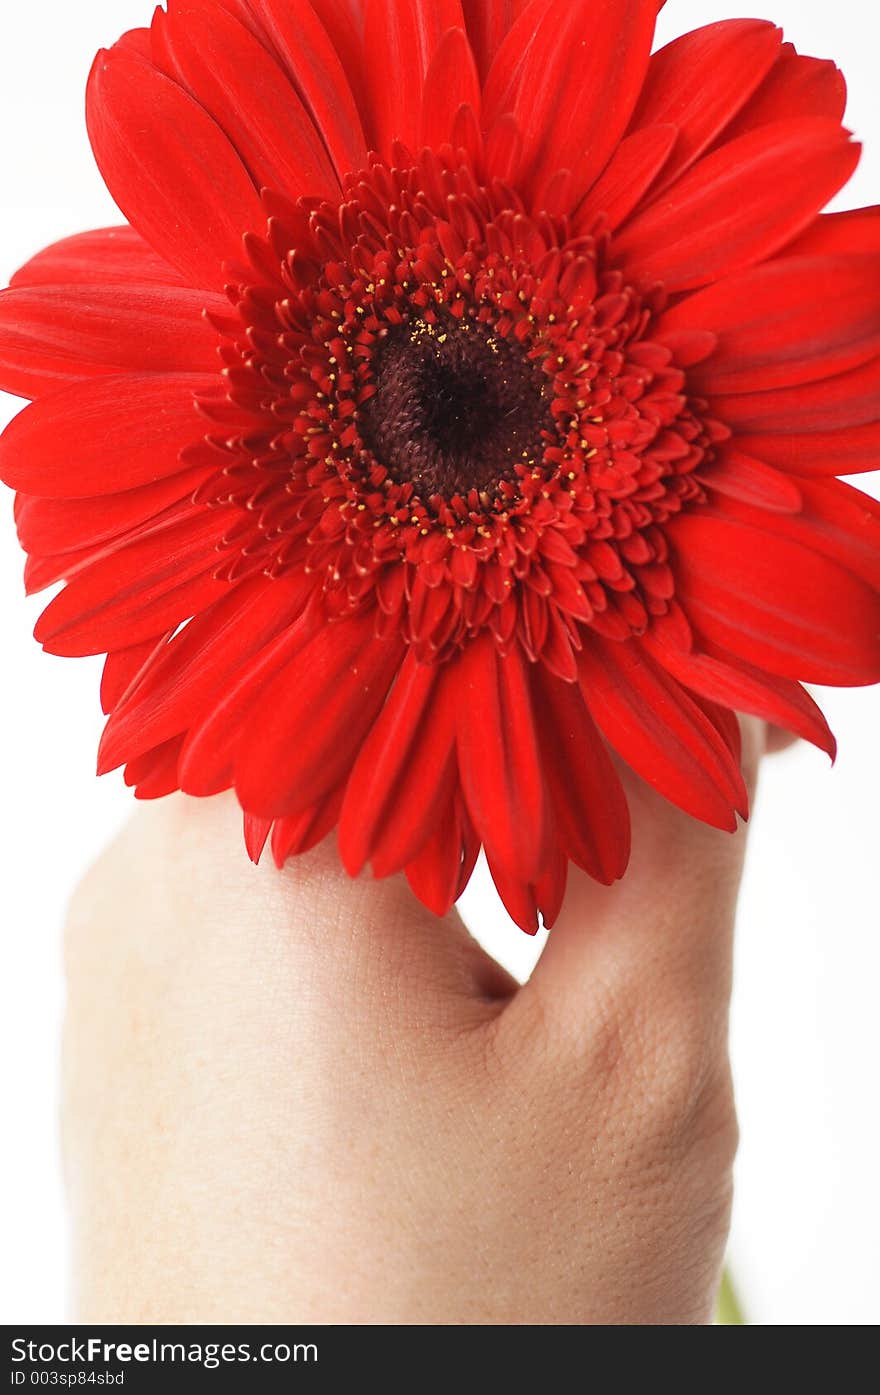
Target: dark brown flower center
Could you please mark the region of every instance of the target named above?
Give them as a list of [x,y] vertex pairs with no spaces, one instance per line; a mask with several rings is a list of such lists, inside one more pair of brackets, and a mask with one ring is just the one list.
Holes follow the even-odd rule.
[[399,480],[411,482],[421,497],[466,495],[470,490],[486,491],[501,479],[512,477],[518,465],[531,470],[542,462],[545,433],[553,429],[542,369],[526,356],[518,341],[503,337],[486,324],[444,313],[429,320],[417,317],[388,332],[373,363],[375,392],[360,410],[361,435],[375,457]]

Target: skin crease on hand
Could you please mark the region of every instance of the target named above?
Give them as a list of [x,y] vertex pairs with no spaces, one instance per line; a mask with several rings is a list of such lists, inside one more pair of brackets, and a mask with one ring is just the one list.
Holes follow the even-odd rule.
[[[710,1322],[728,1228],[736,1128],[727,1052],[733,925],[745,840],[701,826],[631,779],[634,855],[626,879],[610,890],[573,871],[565,907],[530,983],[518,989],[473,942],[455,915],[438,922],[413,899],[403,879],[348,881],[331,841],[279,872],[269,863],[255,870],[240,852],[240,815],[231,796],[199,801],[178,797],[143,807],[82,883],[71,906],[67,937],[69,998],[64,1057],[64,1161],[73,1218],[75,1314],[77,1321],[155,1323],[700,1324]],[[745,768],[753,786],[765,729],[744,722]]]

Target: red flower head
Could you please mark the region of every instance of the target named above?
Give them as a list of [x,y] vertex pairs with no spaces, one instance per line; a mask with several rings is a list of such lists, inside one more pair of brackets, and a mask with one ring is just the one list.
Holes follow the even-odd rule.
[[845,87],[834,65],[798,55],[772,25],[751,19],[711,24],[650,56],[658,0],[175,0],[97,59],[88,86],[88,127],[99,167],[130,226],[75,236],[32,259],[0,301],[0,381],[34,400],[1,439],[0,472],[14,488],[30,589],[67,581],[38,622],[37,638],[57,655],[104,654],[102,771],[122,764],[139,797],[237,790],[253,857],[269,835],[279,864],[337,827],[346,868],[405,873],[426,906],[443,913],[465,886],[481,845],[510,914],[527,930],[556,916],[570,859],[605,883],[624,873],[629,847],[628,809],[607,742],[638,774],[693,816],[729,830],[746,810],[733,709],[756,713],[834,751],[825,721],[797,680],[856,686],[880,678],[880,509],[834,475],[871,469],[880,443],[880,212],[819,215],[854,170],[858,150],[842,127]]

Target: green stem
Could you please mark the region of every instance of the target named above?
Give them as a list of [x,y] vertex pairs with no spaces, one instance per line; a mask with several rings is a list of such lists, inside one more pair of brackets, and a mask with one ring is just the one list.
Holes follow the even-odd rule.
[[724,1268],[719,1294],[716,1315],[716,1325],[747,1325],[729,1269]]

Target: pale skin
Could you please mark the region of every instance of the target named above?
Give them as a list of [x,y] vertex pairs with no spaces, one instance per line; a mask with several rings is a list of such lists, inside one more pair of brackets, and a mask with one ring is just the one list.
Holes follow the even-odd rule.
[[[727,1052],[734,916],[746,837],[712,831],[677,812],[638,781],[629,780],[635,852],[624,882],[606,890],[574,871],[563,912],[531,981],[520,990],[475,945],[455,915],[438,922],[414,900],[403,879],[349,881],[339,867],[333,840],[279,872],[269,863],[254,870],[241,851],[239,814],[231,796],[196,802],[179,796],[142,809],[82,883],[71,906],[67,939],[69,1002],[64,1058],[64,1148],[73,1227],[75,1317],[86,1322],[545,1324],[702,1324],[711,1320],[728,1229],[737,1130]],[[744,723],[746,772],[752,786],[765,739],[763,726]]]

